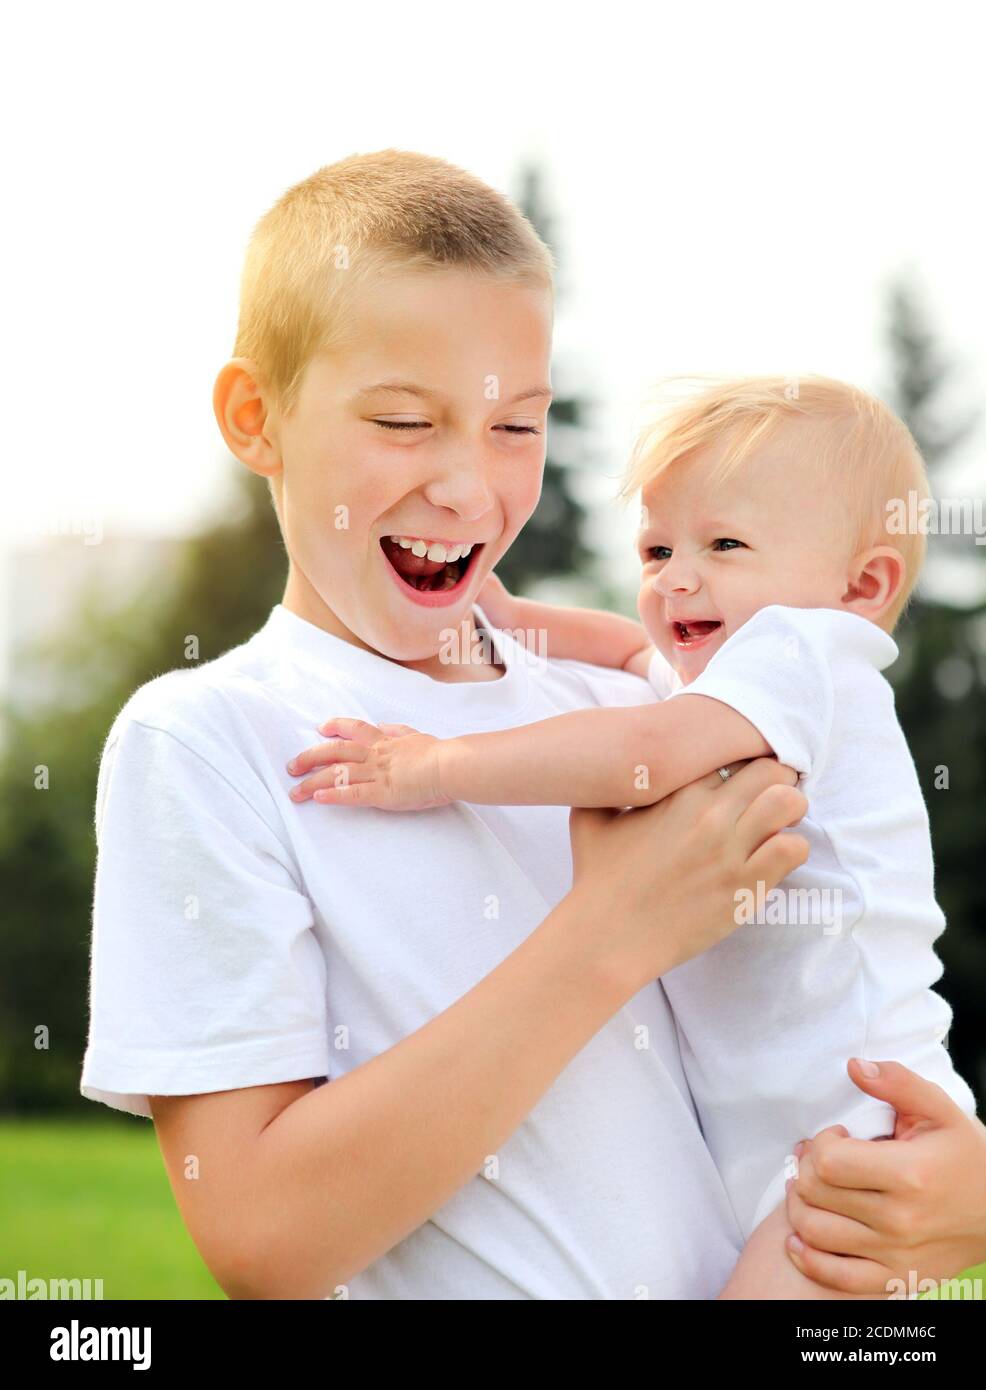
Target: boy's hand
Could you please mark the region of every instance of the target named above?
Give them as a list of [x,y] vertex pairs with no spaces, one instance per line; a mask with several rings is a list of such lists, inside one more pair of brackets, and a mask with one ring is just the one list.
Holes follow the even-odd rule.
[[286,769],[295,777],[317,770],[289,792],[292,799],[299,802],[311,798],[319,803],[339,805],[357,805],[389,810],[425,809],[449,804],[451,800],[440,791],[438,753],[441,740],[403,725],[374,725],[358,719],[344,718],[327,721],[318,731],[331,736],[330,740],[307,749],[290,761]]

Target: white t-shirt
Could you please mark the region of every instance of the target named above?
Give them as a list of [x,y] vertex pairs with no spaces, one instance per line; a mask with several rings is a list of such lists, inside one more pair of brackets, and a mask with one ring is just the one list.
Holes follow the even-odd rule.
[[893,689],[881,673],[899,654],[889,634],[854,613],[770,605],[760,610],[725,641],[697,678],[685,687],[659,654],[651,661],[651,685],[662,697],[701,694],[733,707],[757,728],[781,761],[797,770],[810,809],[796,829],[810,844],[810,858],[768,895],[763,893],[742,925],[714,948],[663,976],[681,1040],[683,1064],[705,1134],[745,1236],[783,1198],[793,1136],[807,1137],[840,1122],[857,1138],[893,1133],[893,1108],[865,1096],[846,1076],[847,1057],[897,1060],[943,1087],[966,1112],[975,1114],[974,1094],[953,1068],[943,1040],[951,1023],[951,1007],[931,987],[943,970],[933,946],[945,923],[934,896],[934,870],[928,818],[912,757],[895,714]]
[[[99,774],[90,1035],[81,1078],[82,1095],[136,1115],[149,1115],[148,1095],[199,1093],[314,1077],[336,1079],[399,1042],[459,999],[525,940],[571,887],[567,809],[466,805],[403,814],[290,801],[289,757],[320,740],[316,726],[333,715],[405,723],[440,736],[510,727],[586,706],[648,703],[654,694],[640,678],[575,662],[538,660],[497,632],[505,674],[489,682],[444,684],[338,639],[278,605],[252,640],[201,667],[168,673],[147,683],[127,702],[108,735]],[[742,1244],[725,1190],[699,1130],[681,1067],[671,1012],[656,982],[629,1001],[574,1058],[489,1165],[418,1229],[351,1282],[350,1297],[368,1299],[708,1299],[719,1294]]]

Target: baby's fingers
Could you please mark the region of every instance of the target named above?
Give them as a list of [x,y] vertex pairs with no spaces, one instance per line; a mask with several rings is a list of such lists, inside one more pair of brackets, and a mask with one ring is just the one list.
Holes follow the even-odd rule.
[[[351,796],[337,799],[334,794],[354,786],[371,784],[373,779],[373,771],[357,764],[338,763],[330,767],[322,768],[291,789],[289,794],[291,799],[299,802],[310,798],[322,801],[333,801],[340,804],[360,798]],[[327,792],[334,795],[330,796],[323,795]]]
[[302,775],[316,767],[322,767],[336,763],[357,763],[365,761],[370,750],[367,745],[344,739],[334,739],[311,747],[296,755],[287,765],[287,771],[294,776]]
[[337,736],[368,745],[379,739],[381,729],[366,721],[354,718],[337,718],[328,720],[324,723],[318,726],[318,732],[328,736]]

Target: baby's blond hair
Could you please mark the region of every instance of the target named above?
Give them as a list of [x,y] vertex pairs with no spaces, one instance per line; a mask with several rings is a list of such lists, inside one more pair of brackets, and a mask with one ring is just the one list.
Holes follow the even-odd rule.
[[758,447],[786,434],[809,446],[822,483],[843,488],[853,555],[876,545],[891,545],[903,556],[906,581],[880,623],[891,632],[908,604],[925,558],[926,538],[922,532],[896,534],[887,530],[888,502],[915,492],[918,502],[930,496],[925,463],[907,426],[881,400],[847,383],[818,375],[798,377],[754,376],[729,379],[669,378],[651,396],[649,415],[634,444],[621,494],[628,497],[648,484],[673,465],[710,446],[726,445],[711,480],[713,485],[731,475]]
[[241,279],[239,325],[232,355],[252,359],[273,402],[286,415],[292,410],[303,375],[312,358],[344,341],[352,292],[369,278],[404,268],[462,267],[509,281],[541,284],[551,293],[554,266],[551,252],[519,209],[506,197],[471,174],[439,158],[389,148],[377,153],[354,155],[320,169],[286,191],[258,222],[250,240]]

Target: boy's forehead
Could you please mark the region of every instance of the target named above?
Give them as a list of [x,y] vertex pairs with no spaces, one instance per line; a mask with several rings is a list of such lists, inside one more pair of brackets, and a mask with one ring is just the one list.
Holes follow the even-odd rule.
[[333,385],[347,397],[374,392],[397,399],[399,392],[428,396],[455,387],[457,382],[479,380],[492,399],[550,391],[551,316],[549,302],[537,287],[496,283],[473,273],[447,271],[430,273],[410,272],[367,286],[352,297],[344,335],[311,363],[312,384]]
[[[446,399],[446,393],[436,387],[410,380],[393,379],[356,386],[349,400],[355,403],[381,397],[394,399],[411,398],[440,402]],[[553,392],[548,384],[535,384],[515,392],[506,398],[498,397],[501,404],[550,401]]]
[[381,328],[385,326],[388,333],[426,331],[431,334],[445,325],[456,331],[468,326],[470,337],[497,332],[498,325],[513,325],[518,318],[527,322],[529,328],[539,327],[551,336],[551,297],[545,286],[523,282],[499,280],[489,274],[461,267],[393,268],[392,269],[355,286],[346,295],[347,337],[353,345],[378,342]]

